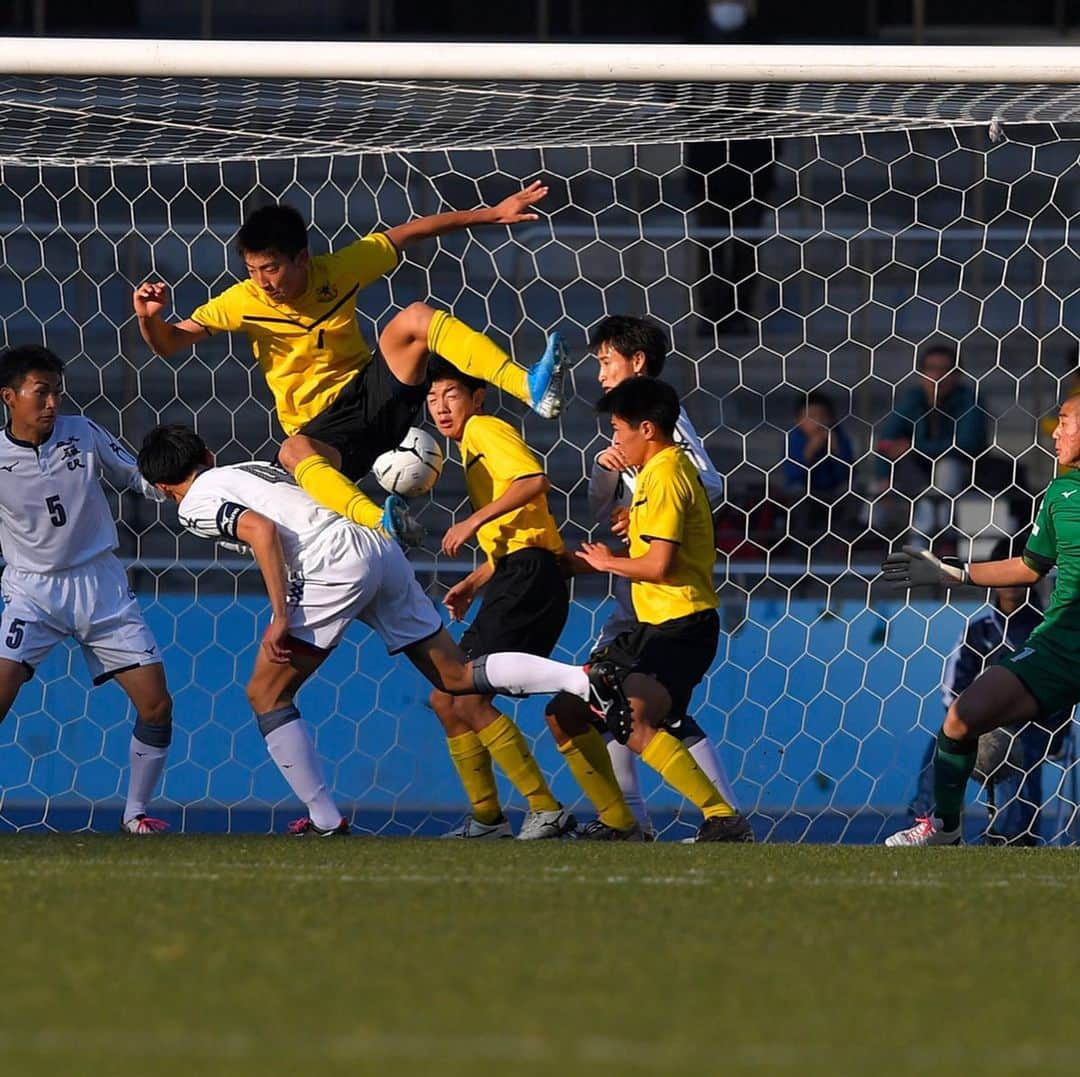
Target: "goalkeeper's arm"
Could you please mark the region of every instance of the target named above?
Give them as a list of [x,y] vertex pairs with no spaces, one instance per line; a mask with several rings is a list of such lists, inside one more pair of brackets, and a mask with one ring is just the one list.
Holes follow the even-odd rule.
[[941,586],[950,587],[968,585],[983,587],[1029,586],[1037,582],[1044,573],[1033,567],[1022,557],[963,565],[948,564],[926,550],[905,546],[901,552],[890,554],[881,565],[885,579],[899,588],[926,586]]

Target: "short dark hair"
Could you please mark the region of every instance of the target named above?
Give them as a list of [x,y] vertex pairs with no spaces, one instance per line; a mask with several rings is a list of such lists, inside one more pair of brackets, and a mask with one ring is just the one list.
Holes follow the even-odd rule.
[[486,387],[487,382],[468,374],[464,373],[440,356],[432,354],[428,361],[427,373],[429,385],[439,381],[453,381],[457,382],[472,392]]
[[151,484],[162,483],[172,485],[179,484],[191,476],[206,461],[207,449],[205,443],[192,427],[180,424],[158,425],[145,436],[138,454],[138,467],[144,479]]
[[18,389],[27,376],[34,372],[50,373],[62,376],[63,370],[63,362],[56,354],[46,347],[35,345],[21,345],[8,348],[0,354],[0,387]]
[[648,377],[626,379],[603,396],[596,405],[596,411],[618,417],[636,429],[644,421],[650,421],[668,437],[673,437],[680,410],[679,398],[674,388],[666,382]]
[[804,412],[813,406],[818,406],[824,408],[828,413],[832,421],[835,422],[837,418],[836,408],[831,398],[825,393],[819,390],[811,391],[801,400],[797,409],[799,413]]
[[663,372],[668,349],[668,337],[657,324],[639,317],[624,315],[613,315],[604,318],[592,331],[589,338],[589,347],[595,349],[606,343],[620,353],[630,357],[639,351],[645,354],[645,371],[650,377],[657,378]]
[[950,344],[943,342],[934,342],[924,348],[919,358],[920,366],[930,355],[943,355],[950,359],[953,366],[958,366],[958,354],[956,348]]
[[308,248],[307,226],[301,214],[293,207],[283,204],[270,204],[256,209],[248,215],[237,235],[236,242],[240,255],[274,251],[294,260],[299,253]]

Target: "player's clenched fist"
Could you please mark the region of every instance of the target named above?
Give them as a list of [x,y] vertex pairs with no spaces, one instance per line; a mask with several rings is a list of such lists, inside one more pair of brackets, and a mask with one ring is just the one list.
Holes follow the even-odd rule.
[[159,282],[142,284],[134,291],[133,304],[136,315],[141,318],[152,317],[159,314],[167,306],[169,299],[169,290],[167,285]]

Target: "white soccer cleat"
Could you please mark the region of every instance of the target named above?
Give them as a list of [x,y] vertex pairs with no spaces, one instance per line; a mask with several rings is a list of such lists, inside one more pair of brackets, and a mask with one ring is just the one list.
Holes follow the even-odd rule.
[[150,817],[145,814],[138,814],[130,819],[123,821],[120,828],[123,832],[136,835],[145,835],[166,832],[169,828],[169,824],[162,820]]
[[561,838],[575,832],[577,825],[576,820],[571,812],[563,807],[553,811],[531,811],[527,813],[517,836],[517,840],[547,840]]
[[461,825],[440,837],[444,839],[510,839],[514,837],[509,820],[504,817],[491,824],[483,824],[470,815],[465,819]]
[[898,832],[886,838],[884,845],[892,847],[914,847],[947,845],[956,846],[962,843],[962,832],[959,826],[953,830],[944,830],[938,820],[931,816],[919,816],[912,827]]

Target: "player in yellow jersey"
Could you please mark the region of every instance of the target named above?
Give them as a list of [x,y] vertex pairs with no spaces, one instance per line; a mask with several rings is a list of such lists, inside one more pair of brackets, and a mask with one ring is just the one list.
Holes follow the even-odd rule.
[[[485,555],[484,563],[450,589],[443,600],[453,620],[462,620],[478,593],[483,590],[482,604],[460,643],[469,659],[498,651],[515,650],[547,657],[554,648],[568,617],[569,596],[559,561],[565,547],[547,503],[549,483],[542,466],[516,429],[501,419],[482,413],[486,385],[435,356],[429,365],[428,410],[439,431],[458,444],[473,513],[448,529],[442,541],[442,552],[452,556],[475,537]],[[491,764],[493,758],[530,805],[517,838],[524,840],[558,838],[576,828],[574,817],[555,800],[517,725],[494,708],[491,695],[453,696],[436,688],[430,701],[446,732],[450,754],[473,808],[470,817],[448,837],[498,838],[511,836],[510,824],[502,812]]]
[[[613,444],[629,466],[639,469],[629,516],[629,556],[598,543],[586,543],[576,556],[597,572],[608,572],[631,581],[631,599],[638,624],[617,636],[606,652],[603,664],[613,688],[620,686],[630,707],[613,706],[605,717],[611,732],[703,811],[705,819],[697,834],[697,841],[749,842],[754,838],[747,820],[730,805],[679,740],[664,728],[669,721],[686,716],[692,693],[715,659],[719,638],[718,601],[712,579],[715,551],[711,509],[700,475],[674,436],[681,406],[672,386],[652,378],[629,378],[610,390],[597,405],[599,412],[612,415]],[[548,717],[561,725],[563,709]],[[575,735],[579,729],[562,727],[562,735]]]
[[422,406],[426,395],[428,351],[438,352],[463,370],[491,382],[529,404],[545,418],[557,416],[562,404],[563,346],[559,334],[551,334],[543,357],[528,371],[514,364],[497,345],[446,312],[416,301],[398,313],[384,327],[373,355],[357,326],[356,293],[397,266],[403,252],[417,242],[461,229],[536,220],[531,208],[547,194],[547,188],[537,181],[493,207],[428,216],[364,237],[334,252],[311,255],[305,220],[289,205],[267,205],[251,213],[236,236],[249,278],[216,295],[180,322],[167,322],[161,316],[170,298],[165,283],[147,282],[135,290],[133,301],[141,334],[156,354],[166,357],[190,348],[214,332],[245,332],[272,392],[285,437],[277,459],[316,501],[359,524],[381,526],[405,540],[412,525],[400,498],[390,497],[382,510],[355,486],[379,454],[398,445]]

